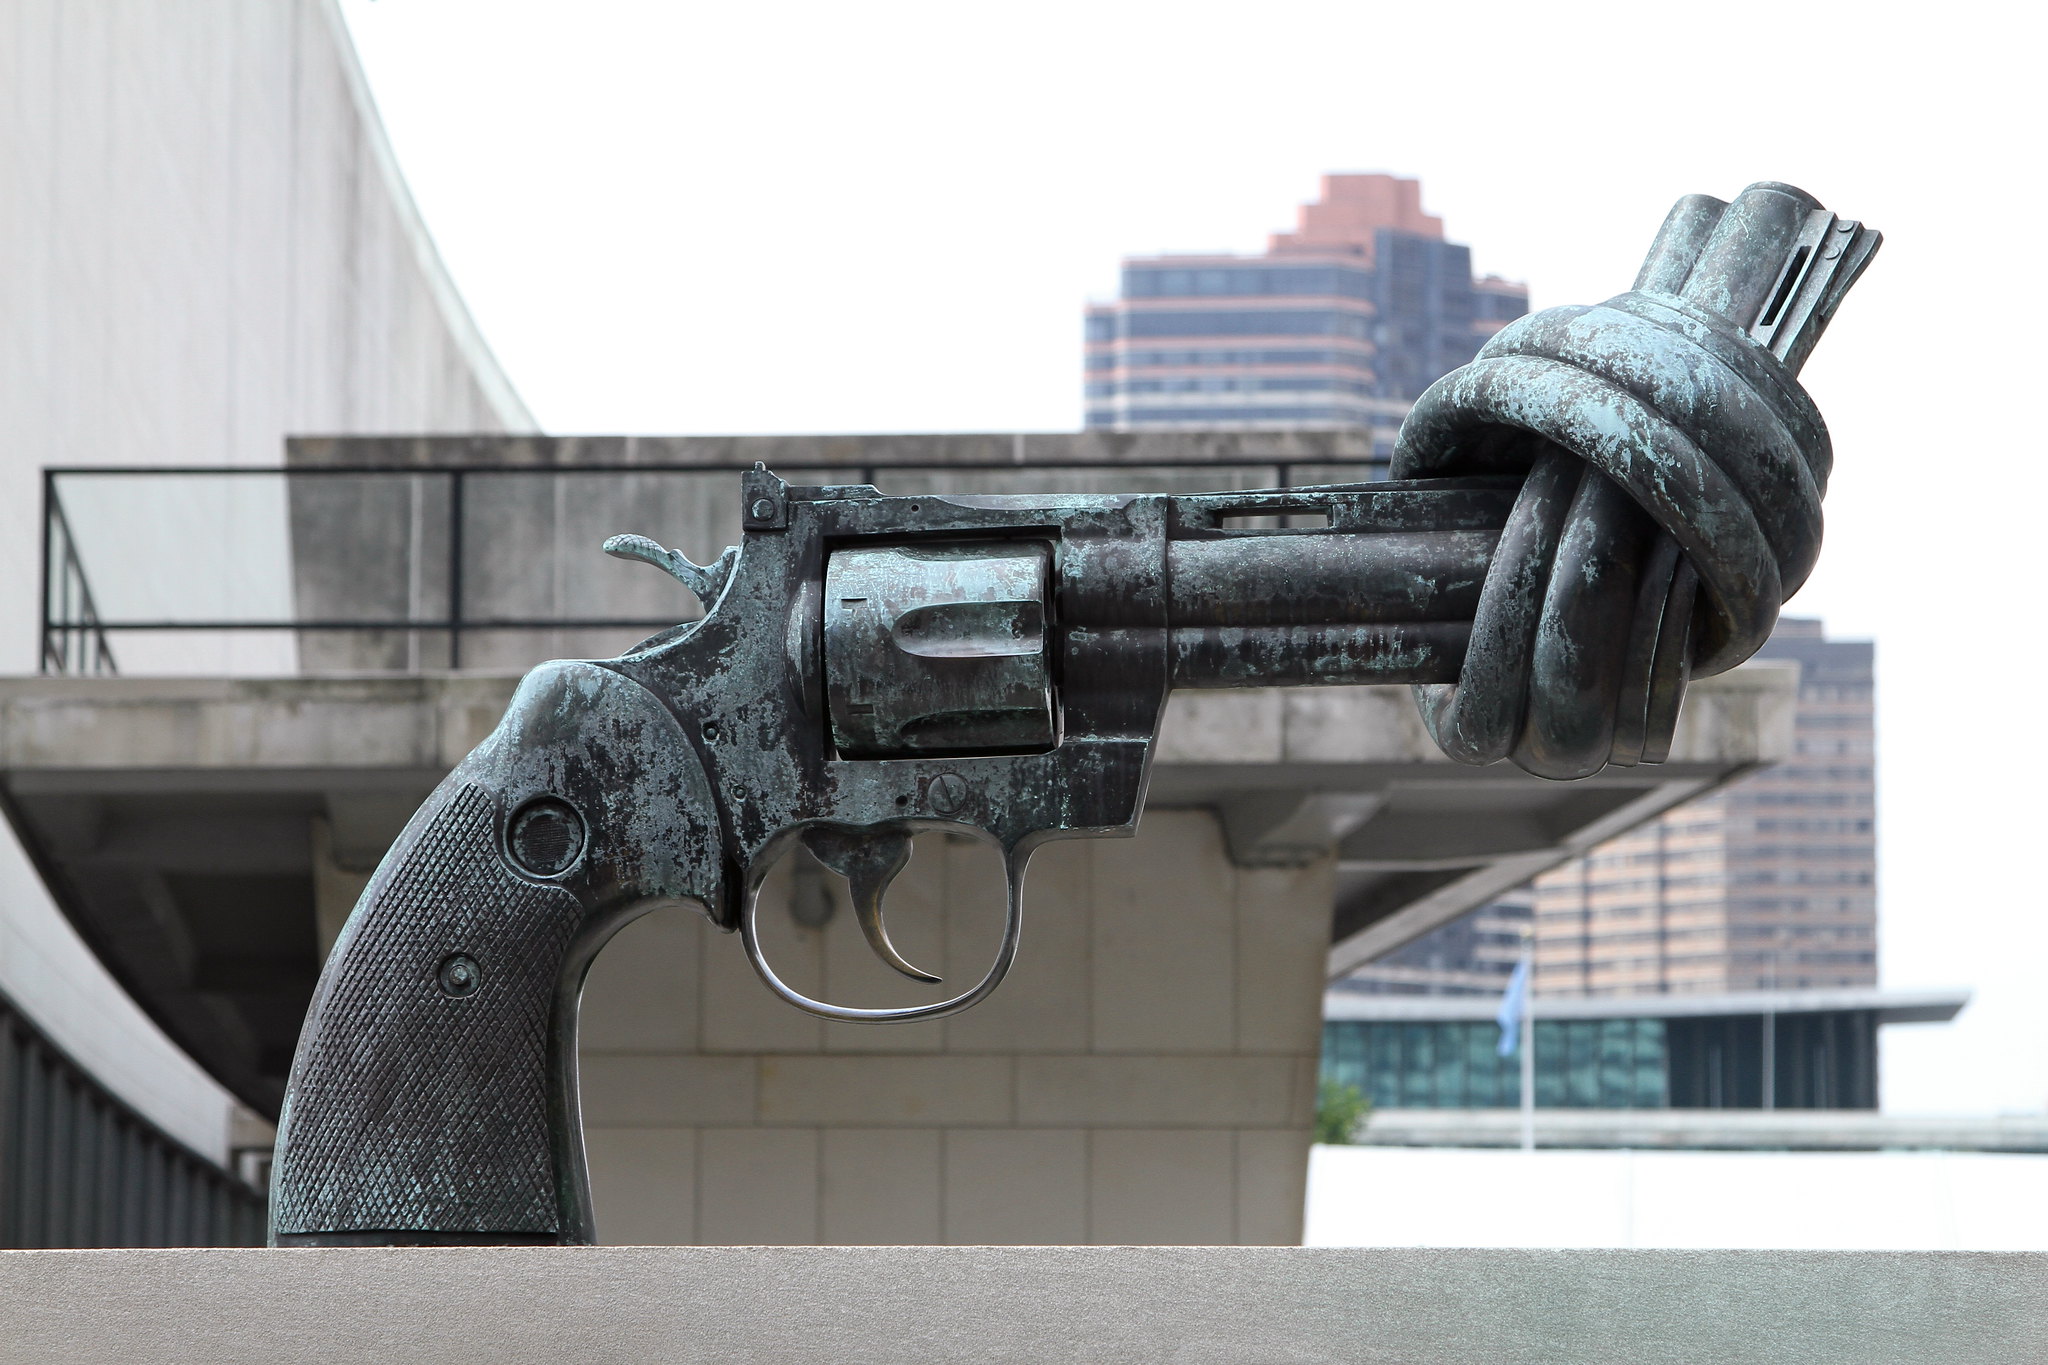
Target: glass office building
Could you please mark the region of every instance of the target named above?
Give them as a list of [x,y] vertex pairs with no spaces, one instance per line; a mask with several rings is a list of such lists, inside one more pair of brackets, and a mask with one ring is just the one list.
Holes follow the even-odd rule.
[[[1536,1107],[1590,1109],[1877,1109],[1877,1056],[1880,1025],[1951,1020],[1968,998],[1964,992],[1861,991],[1796,991],[1622,1000],[1543,1000],[1534,1023]],[[1393,996],[1339,990],[1326,997],[1322,1078],[1357,1087],[1378,1109],[1509,1108],[1520,1105],[1520,1055],[1499,1053],[1498,998]]]
[[[1492,1021],[1326,1020],[1322,1075],[1357,1088],[1378,1108],[1510,1108],[1519,1105],[1519,1056],[1498,1053],[1499,1028]],[[1668,1037],[1664,1021],[1653,1019],[1541,1021],[1536,1025],[1537,1101],[1538,1106],[1619,1109],[1668,1107]]]

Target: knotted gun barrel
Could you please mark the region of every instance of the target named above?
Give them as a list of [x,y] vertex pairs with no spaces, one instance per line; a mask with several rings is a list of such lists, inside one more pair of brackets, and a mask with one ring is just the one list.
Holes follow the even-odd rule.
[[1667,754],[1687,676],[1716,674],[1750,657],[1770,633],[1782,601],[1803,583],[1820,552],[1822,496],[1833,458],[1825,424],[1795,377],[1844,296],[1880,245],[1880,234],[1828,212],[1802,190],[1770,182],[1750,186],[1730,205],[1703,195],[1681,199],[1668,216],[1630,292],[1597,306],[1556,308],[1510,323],[1467,365],[1426,390],[1405,422],[1392,465],[1396,478],[1511,472],[1526,478],[1484,586],[1458,681],[1424,686],[1419,696],[1430,731],[1450,757],[1473,764],[1509,757],[1539,776],[1570,778]]
[[[1539,776],[1566,779],[1667,756],[1687,679],[1729,669],[1756,651],[1819,555],[1822,495],[1832,459],[1826,428],[1795,375],[1881,238],[1787,185],[1758,184],[1730,203],[1692,195],[1672,209],[1631,291],[1599,306],[1558,308],[1516,321],[1422,397],[1403,430],[1393,466],[1397,481],[1470,474],[1456,488],[1398,485],[1169,498],[1163,572],[1172,687],[1413,682],[1430,731],[1451,758],[1480,765],[1508,757]],[[940,736],[989,743],[979,726],[1001,709],[967,685],[962,659],[993,646],[963,618],[986,609],[970,589],[951,610],[961,620],[942,648],[925,636],[948,616],[918,572],[932,550],[873,551],[853,577],[870,630],[827,654],[850,685],[887,693],[898,729],[885,735],[866,711],[851,750],[876,756],[926,750]],[[1032,703],[1039,719],[1012,739],[1051,743],[1051,683],[1041,676]],[[1116,626],[1090,619],[1077,593],[1056,626],[1079,632]],[[884,618],[893,601],[925,624],[907,627]],[[1275,522],[1270,530],[1230,529],[1253,516]],[[1323,525],[1279,527],[1289,517]]]
[[[1879,239],[1786,186],[1761,184],[1734,200],[1684,199],[1668,219],[1632,291],[1597,307],[1554,309],[1514,323],[1417,402],[1385,483],[1189,495],[891,497],[868,485],[792,487],[759,466],[741,480],[743,544],[703,567],[641,536],[615,537],[606,550],[658,566],[703,598],[707,613],[612,660],[550,662],[525,678],[503,721],[423,805],[375,872],[323,969],[292,1071],[273,1172],[273,1238],[280,1243],[581,1242],[593,1237],[576,1096],[576,1011],[584,970],[617,927],[664,900],[695,901],[718,927],[736,930],[767,987],[794,1005],[832,1020],[875,1023],[939,1017],[971,1007],[996,987],[1018,951],[1025,862],[1047,839],[1131,834],[1142,810],[1150,755],[1171,688],[1369,683],[1414,684],[1438,743],[1466,763],[1509,758],[1545,778],[1664,757],[1687,677],[1732,667],[1757,648],[1818,554],[1828,436],[1795,373]],[[876,1010],[812,1001],[776,977],[757,934],[761,881],[796,841],[845,877],[869,943],[897,971],[931,982],[889,943],[881,899],[925,829],[977,834],[999,849],[1009,885],[1003,941],[981,981],[931,1005]]]

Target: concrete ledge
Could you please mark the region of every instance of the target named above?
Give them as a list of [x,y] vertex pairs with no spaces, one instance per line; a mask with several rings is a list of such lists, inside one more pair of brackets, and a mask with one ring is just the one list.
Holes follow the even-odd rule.
[[2048,1254],[1398,1250],[1274,1248],[738,1248],[38,1251],[0,1253],[0,1362],[206,1361],[213,1365],[298,1359],[558,1365],[562,1362],[830,1362],[834,1365],[930,1365],[934,1362],[1394,1362],[1675,1362],[1929,1365],[2037,1361],[2048,1334]]
[[2048,1253],[2048,1155],[1947,1151],[1536,1150],[1316,1146],[1311,1153],[1304,1246],[1394,1249],[1542,1248],[1627,1251],[1883,1253]]
[[[1647,1110],[1539,1109],[1535,1116],[1534,1136],[1539,1147],[1573,1149],[1859,1151],[1912,1150],[2048,1153],[2048,1117],[1953,1118],[1898,1116],[1854,1110]],[[1358,1139],[1360,1145],[1400,1147],[1508,1148],[1520,1145],[1520,1115],[1518,1110],[1391,1109],[1375,1111]]]

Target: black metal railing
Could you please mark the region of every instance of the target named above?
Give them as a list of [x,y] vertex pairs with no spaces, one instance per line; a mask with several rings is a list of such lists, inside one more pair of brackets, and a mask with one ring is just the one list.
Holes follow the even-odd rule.
[[108,1091],[5,1000],[0,998],[0,1249],[260,1245],[265,1238],[265,1197],[244,1181],[183,1146]]
[[[439,637],[432,666],[465,667],[465,644],[485,631],[658,631],[687,618],[690,604],[677,602],[677,615],[564,609],[509,611],[480,604],[478,584],[502,575],[503,561],[530,548],[475,533],[477,489],[513,479],[590,480],[718,477],[700,496],[732,500],[730,539],[737,539],[737,478],[751,463],[712,463],[219,466],[45,469],[42,515],[46,548],[39,645],[42,672],[62,674],[115,672],[114,637],[153,634],[293,632],[299,639],[348,633]],[[285,480],[279,544],[291,544],[280,570],[295,575],[294,602],[287,615],[108,611],[111,584],[103,581],[97,602],[89,575],[104,568],[113,574],[170,573],[191,559],[169,543],[149,553],[127,543],[102,566],[81,550],[71,518],[90,531],[91,514],[67,503],[67,492],[84,481],[152,480],[168,491],[184,480]],[[1386,458],[1329,454],[1297,459],[1233,459],[1123,465],[1081,460],[881,460],[780,470],[794,482],[889,484],[920,475],[929,480],[996,480],[1054,472],[1081,475],[1124,491],[1191,491],[1212,486],[1289,487],[1302,483],[1385,478]],[[353,604],[337,611],[334,592],[306,592],[309,560],[325,554],[341,565],[373,571],[385,558],[367,544],[332,546],[315,524],[379,525],[373,506],[380,491],[401,483],[412,489],[412,507],[432,506],[436,528],[419,536],[408,561],[414,579],[431,579],[435,610],[420,610],[421,593],[408,592],[401,610]],[[202,513],[151,534],[217,537]],[[417,647],[404,656],[422,667]],[[348,574],[329,573],[328,585]]]
[[53,471],[46,471],[43,482],[42,627],[40,634],[40,672],[70,674],[111,674],[117,671],[106,633],[99,626],[99,614],[62,505],[55,493]]

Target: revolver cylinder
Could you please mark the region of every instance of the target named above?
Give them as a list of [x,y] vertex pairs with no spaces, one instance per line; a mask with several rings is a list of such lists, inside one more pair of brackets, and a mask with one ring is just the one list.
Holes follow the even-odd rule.
[[832,553],[827,565],[823,629],[827,687],[834,745],[845,758],[872,758],[920,754],[1025,752],[1050,748],[1056,741],[1048,650],[1051,545],[1037,539],[845,548]]
[[822,628],[824,666],[834,748],[843,759],[1041,752],[1059,743],[1060,663],[1072,638],[1141,655],[1140,635],[1162,637],[1169,686],[1199,688],[1348,683],[1449,683],[1458,677],[1480,591],[1512,500],[1512,489],[1423,490],[1388,486],[1254,495],[1261,507],[1276,496],[1302,504],[1289,519],[1314,515],[1326,525],[1244,527],[1233,495],[1172,496],[1171,538],[1165,542],[1160,613],[1148,624],[1094,610],[1089,593],[1057,591],[1061,569],[1052,542],[1035,538],[967,539],[843,546],[828,555]]

